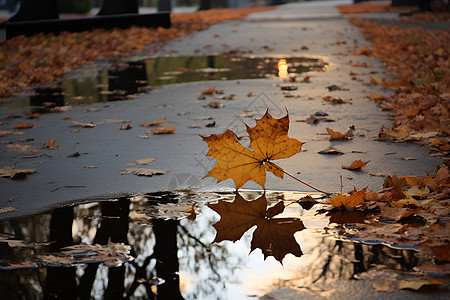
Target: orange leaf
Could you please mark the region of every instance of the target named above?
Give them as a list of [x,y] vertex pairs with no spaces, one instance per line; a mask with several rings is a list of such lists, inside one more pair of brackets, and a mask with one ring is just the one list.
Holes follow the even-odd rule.
[[154,134],[154,135],[165,134],[173,134],[176,128],[176,126],[171,127],[165,126],[161,127],[163,128],[159,128],[155,130],[145,132],[147,133]]
[[284,171],[270,161],[290,157],[301,151],[302,142],[288,137],[287,133],[289,128],[289,115],[279,119],[275,119],[267,111],[262,118],[256,121],[256,127],[250,127],[248,125],[246,130],[250,138],[250,144],[251,150],[240,144],[236,134],[230,130],[226,130],[223,134],[219,135],[213,134],[207,137],[201,136],[208,143],[209,149],[207,155],[213,158],[217,161],[216,165],[209,171],[205,177],[215,177],[219,182],[231,178],[234,182],[237,190],[250,180],[255,182],[265,188],[266,170],[271,172],[283,179]]
[[205,95],[213,95],[215,91],[215,87],[211,87],[211,88],[205,90],[200,94]]
[[151,126],[157,126],[167,121],[164,119],[157,119],[157,120],[151,123],[142,123],[138,125],[141,126],[146,126],[144,127]]
[[350,170],[359,170],[369,162],[370,161],[364,162],[361,160],[355,160],[349,165],[342,165],[342,168]]
[[333,198],[328,200],[328,203],[336,207],[343,207],[346,209],[351,209],[363,203],[364,203],[364,196],[366,189],[365,189],[358,191],[348,196],[341,194]]
[[375,93],[371,93],[372,99],[375,100],[385,100],[386,98],[386,97]]
[[17,125],[15,125],[14,124],[13,129],[25,129],[32,128],[35,126],[32,124],[30,124],[20,121],[21,124]]

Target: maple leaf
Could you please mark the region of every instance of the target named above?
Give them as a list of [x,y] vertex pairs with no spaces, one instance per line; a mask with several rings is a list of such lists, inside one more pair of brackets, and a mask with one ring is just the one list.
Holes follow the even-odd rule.
[[254,127],[245,126],[250,138],[250,144],[251,150],[239,143],[237,135],[229,129],[220,135],[213,134],[207,137],[201,136],[208,144],[209,148],[207,155],[213,158],[218,162],[204,177],[215,177],[218,182],[231,178],[234,182],[237,190],[246,183],[251,180],[265,188],[266,170],[271,172],[278,177],[283,178],[284,174],[284,170],[270,161],[290,157],[301,151],[302,142],[288,137],[287,133],[289,128],[289,115],[279,119],[275,119],[267,111],[261,119],[257,119]]
[[213,225],[217,232],[214,242],[219,242],[225,240],[229,240],[234,242],[240,239],[244,233],[254,226],[257,226],[252,238],[251,245],[251,252],[257,248],[261,249],[265,258],[272,256],[281,263],[286,254],[290,253],[298,257],[303,254],[300,247],[293,236],[295,232],[305,229],[301,220],[296,218],[272,218],[276,215],[284,211],[284,202],[279,202],[273,207],[266,210],[267,205],[267,201],[264,195],[252,201],[245,200],[240,194],[236,194],[235,198],[232,202],[221,200],[216,204],[207,205],[221,216],[221,220]]
[[364,195],[366,191],[366,189],[362,189],[364,190],[357,191],[348,196],[346,195],[340,194],[337,196],[333,198],[328,200],[328,203],[336,207],[343,207],[346,209],[352,209],[361,204],[364,203]]

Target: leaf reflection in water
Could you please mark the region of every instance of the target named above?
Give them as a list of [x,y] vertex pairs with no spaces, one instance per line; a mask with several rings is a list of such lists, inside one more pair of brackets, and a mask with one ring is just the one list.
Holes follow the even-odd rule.
[[262,250],[265,258],[272,256],[281,263],[286,254],[290,253],[297,257],[303,256],[303,252],[294,237],[294,233],[305,229],[302,221],[297,218],[273,218],[284,211],[284,203],[281,201],[274,206],[266,210],[267,202],[265,195],[261,196],[255,200],[251,201],[246,201],[238,192],[233,202],[219,200],[217,204],[207,205],[221,216],[220,221],[213,225],[217,232],[214,242],[219,242],[225,240],[229,240],[234,242],[240,239],[244,233],[254,226],[256,226],[251,243],[251,251],[258,248]]

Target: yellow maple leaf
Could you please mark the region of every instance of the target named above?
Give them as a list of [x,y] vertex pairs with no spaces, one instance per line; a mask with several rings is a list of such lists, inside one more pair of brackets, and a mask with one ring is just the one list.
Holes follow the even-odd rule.
[[219,182],[231,178],[234,182],[237,190],[246,183],[251,180],[265,188],[266,170],[283,179],[284,174],[284,170],[270,161],[290,157],[301,151],[301,147],[303,143],[295,139],[288,137],[287,133],[289,128],[289,115],[279,119],[274,118],[266,111],[263,117],[256,121],[256,125],[252,127],[247,126],[246,130],[250,138],[250,144],[251,150],[240,144],[236,134],[230,130],[226,130],[223,134],[219,135],[213,134],[207,137],[201,136],[208,143],[209,149],[207,155],[213,158],[217,161],[216,165],[207,173],[205,177],[215,177]]

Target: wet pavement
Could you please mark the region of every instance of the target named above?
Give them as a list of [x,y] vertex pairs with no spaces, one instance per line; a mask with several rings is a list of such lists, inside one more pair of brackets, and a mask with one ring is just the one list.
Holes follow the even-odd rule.
[[[384,94],[393,93],[369,84],[369,73],[385,76],[383,64],[375,58],[353,55],[348,52],[369,45],[362,37],[360,31],[343,18],[320,20],[253,21],[255,14],[248,19],[221,24],[167,43],[157,56],[175,57],[219,55],[224,53],[241,54],[245,57],[285,59],[292,68],[291,58],[302,57],[321,60],[328,65],[322,72],[312,71],[296,75],[296,82],[285,82],[269,71],[268,78],[258,79],[226,80],[226,75],[217,80],[182,83],[162,86],[127,101],[100,102],[89,105],[79,106],[58,113],[42,114],[39,119],[7,118],[12,112],[8,109],[2,109],[2,130],[25,121],[36,127],[22,130],[23,136],[10,135],[1,139],[28,145],[41,151],[34,153],[2,152],[1,165],[15,165],[17,169],[37,169],[37,172],[20,181],[2,178],[2,196],[0,207],[13,206],[17,211],[1,214],[1,219],[33,213],[65,203],[167,190],[178,176],[193,176],[201,189],[212,190],[234,187],[230,180],[217,185],[213,179],[201,179],[214,164],[214,160],[206,156],[207,146],[198,135],[218,134],[229,128],[244,135],[244,122],[253,127],[253,118],[260,118],[267,108],[274,117],[279,118],[289,112],[291,123],[289,135],[305,143],[303,152],[279,164],[289,172],[317,187],[332,192],[340,192],[340,176],[343,177],[343,191],[366,187],[377,191],[385,178],[369,174],[423,175],[434,170],[441,160],[427,156],[427,149],[411,143],[393,143],[376,141],[381,125],[390,126],[389,112],[380,111],[374,101],[370,100],[370,93]],[[169,171],[166,175],[149,177],[119,174],[127,165],[145,157],[154,157],[151,168]],[[269,177],[266,186],[274,190],[309,190],[292,180]],[[153,122],[158,119],[166,119],[165,126],[176,126],[175,134],[149,135],[144,132],[152,129],[138,124]],[[345,133],[352,126],[357,137],[350,141],[328,141],[326,126]],[[317,112],[323,112],[336,121],[331,123],[307,124],[303,120]],[[341,164],[348,164],[357,159],[369,161],[363,172],[352,172],[341,168]],[[302,4],[288,4],[271,13],[282,16],[287,12],[301,11]],[[212,87],[223,91],[223,95],[206,96],[204,100],[199,100],[200,92]],[[331,145],[346,153],[338,156],[317,154]],[[324,101],[325,96],[349,99],[349,103],[335,104]],[[187,68],[159,64],[158,68],[167,69],[169,79],[174,68],[182,73]],[[49,138],[55,138],[58,149],[41,149]],[[14,99],[9,99],[3,107],[25,106]],[[212,102],[220,102],[223,107],[214,109],[207,105]],[[279,85],[293,85],[297,90],[286,91]],[[367,68],[353,67],[351,63],[367,63]],[[76,123],[94,123],[95,127],[85,128]],[[234,95],[230,101],[215,99],[229,95]],[[337,85],[342,90],[328,91],[330,85]],[[107,85],[114,76],[105,77],[103,85]],[[120,126],[129,124],[132,128],[128,130],[120,130]],[[14,141],[22,138],[34,140],[23,142]],[[137,57],[135,61],[157,57]],[[204,127],[214,121],[216,127]],[[79,157],[68,157],[78,151]],[[245,188],[259,188],[255,184]],[[303,81],[307,75],[310,82]],[[234,62],[233,68],[240,66]],[[349,75],[350,71],[359,75]]]
[[[273,11],[250,15],[246,19],[226,23],[170,41],[157,54],[142,55],[114,68],[91,67],[68,76],[59,91],[50,91],[51,96],[59,99],[57,104],[30,97],[8,100],[0,109],[0,130],[7,130],[21,121],[35,125],[22,134],[5,136],[0,139],[40,150],[36,152],[1,151],[0,164],[21,169],[37,169],[20,181],[0,177],[1,196],[0,208],[13,207],[13,211],[0,213],[1,220],[43,212],[66,205],[113,199],[132,207],[131,202],[147,201],[153,193],[182,191],[196,194],[188,203],[201,206],[234,189],[233,182],[228,180],[219,184],[212,178],[201,179],[214,165],[214,160],[205,156],[209,148],[199,135],[219,134],[230,128],[239,135],[245,135],[245,123],[254,127],[254,118],[260,118],[267,109],[277,119],[289,112],[291,122],[289,135],[305,143],[302,152],[279,163],[283,169],[316,187],[331,192],[349,191],[355,187],[379,190],[386,175],[423,175],[434,170],[442,159],[429,157],[427,149],[412,143],[381,142],[376,139],[382,125],[389,127],[392,123],[388,112],[381,111],[370,97],[371,93],[388,94],[392,92],[370,84],[370,73],[383,78],[385,69],[380,61],[371,57],[353,55],[351,51],[370,45],[362,36],[359,30],[338,14],[334,6],[351,1],[325,1],[288,4]],[[364,271],[350,262],[343,263],[348,251],[359,245],[362,251],[387,253],[385,257],[415,256],[408,251],[391,253],[392,248],[382,246],[377,250],[349,242],[342,243],[314,233],[329,221],[325,218],[317,219],[310,212],[290,211],[297,216],[306,213],[307,231],[301,231],[302,235],[314,237],[314,241],[300,243],[307,259],[302,261],[288,255],[283,268],[273,258],[262,264],[263,257],[261,252],[247,258],[249,236],[236,243],[217,247],[217,264],[225,257],[233,261],[232,268],[215,275],[217,268],[213,265],[201,278],[195,263],[210,264],[209,258],[199,258],[202,248],[213,240],[214,231],[211,225],[218,217],[205,207],[193,224],[178,215],[174,229],[154,228],[166,215],[154,216],[155,210],[145,213],[155,220],[149,230],[156,233],[154,239],[146,236],[145,225],[120,225],[130,230],[130,236],[140,236],[138,240],[129,241],[135,248],[138,265],[142,265],[151,254],[146,252],[145,238],[155,243],[158,232],[183,230],[180,225],[190,228],[185,233],[198,248],[183,248],[179,268],[189,273],[182,289],[186,299],[245,299],[254,295],[269,299],[341,299],[350,297],[354,299],[417,299],[427,297],[438,299],[443,295],[415,294],[409,291],[379,294],[363,281],[347,281],[356,273]],[[97,203],[74,208],[78,217],[78,241],[93,243],[101,220],[111,217],[110,212],[102,213]],[[30,221],[19,220],[2,223],[3,232],[12,234],[9,238],[25,239],[18,233],[17,228],[49,227],[50,212]],[[342,252],[341,264],[329,269],[331,281],[319,280],[322,266],[307,264],[329,253],[335,254],[336,249]],[[267,190],[310,192],[309,188],[287,178],[282,180],[269,174],[266,184]],[[356,138],[348,141],[329,141],[326,127],[343,132],[353,127]],[[157,128],[140,126],[164,118],[164,125],[176,128],[173,134],[152,134],[147,132]],[[169,173],[149,177],[119,172],[130,167],[163,170]],[[258,274],[271,270],[273,277],[264,289],[243,287],[242,282],[259,282]],[[47,244],[52,239],[50,233],[42,230],[41,237],[34,236],[31,242],[42,243],[39,254],[52,253]],[[121,71],[127,79],[133,78],[135,92],[126,91],[123,87],[108,88],[119,81]],[[360,173],[344,170],[341,166],[358,159],[369,162]],[[277,65],[282,58],[286,61],[291,79],[278,77]],[[317,113],[335,121],[306,124],[306,118]],[[317,153],[331,146],[341,149],[344,155],[326,155]],[[199,279],[217,276],[210,286],[197,287]],[[346,99],[348,103],[336,104],[325,101],[324,96]],[[59,149],[47,149],[42,146],[52,137]],[[148,289],[160,286],[150,278],[142,278]],[[40,119],[24,119],[24,114],[41,111]],[[201,92],[213,87],[221,93],[201,96]],[[298,270],[313,272],[306,277],[298,277]],[[247,184],[244,189],[261,189],[255,184]],[[155,159],[148,164],[138,161],[148,157]],[[225,281],[232,285],[223,296]],[[314,249],[324,244],[326,248],[316,253]],[[105,291],[97,285],[100,299]],[[108,277],[104,268],[100,282]],[[134,214],[133,222],[143,216]],[[128,73],[130,64],[136,73]],[[245,74],[263,74],[254,78]],[[354,64],[368,64],[363,69]],[[93,92],[86,94],[81,87]],[[123,238],[113,242],[127,242]],[[226,256],[226,251],[237,252]]]

